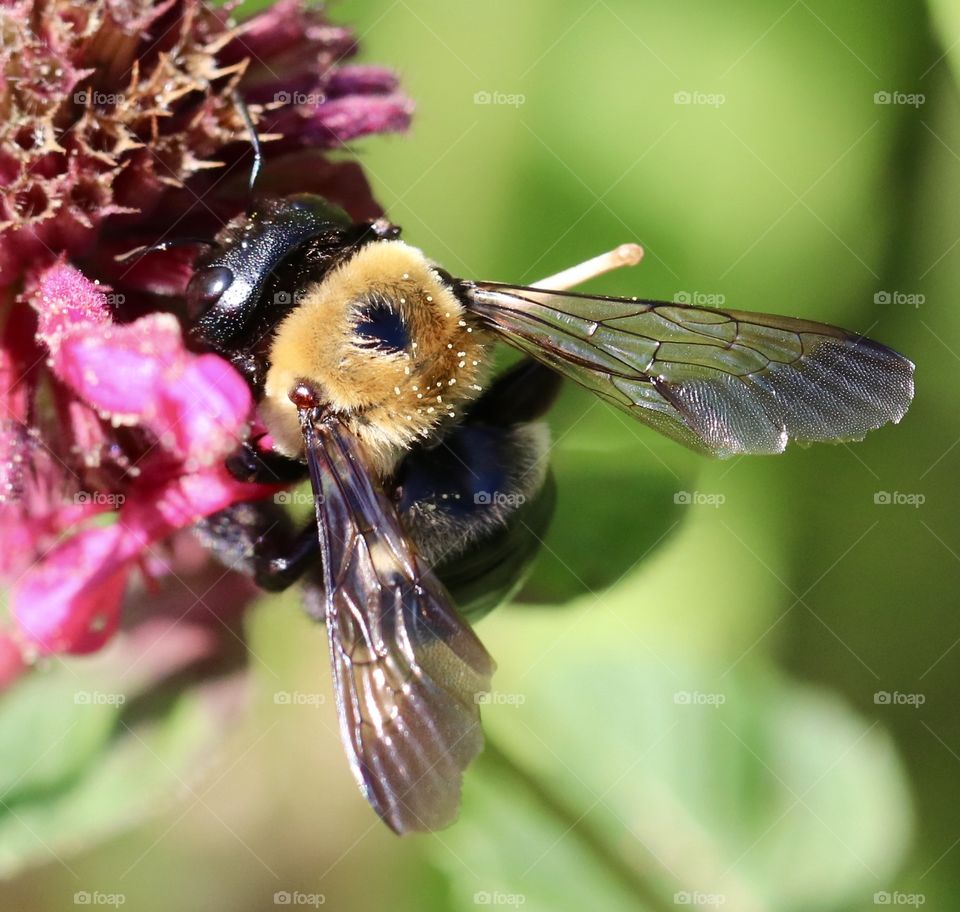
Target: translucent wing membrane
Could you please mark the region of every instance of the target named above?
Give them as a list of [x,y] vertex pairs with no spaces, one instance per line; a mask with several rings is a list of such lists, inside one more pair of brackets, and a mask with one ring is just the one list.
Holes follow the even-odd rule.
[[447,594],[405,536],[392,503],[379,487],[358,442],[337,422],[316,422],[304,424],[306,451],[315,492],[324,570],[325,608],[341,733],[357,783],[378,814],[397,832],[438,829],[453,821],[457,813],[462,772],[483,746],[477,696],[488,689],[494,665],[484,647],[451,606]]
[[913,364],[899,354],[871,340],[829,325],[777,316],[630,299],[592,296],[489,283],[463,283],[459,290],[474,311],[509,342],[665,434],[700,452],[721,457],[744,453],[781,453],[790,439],[802,443],[859,440],[869,431],[902,418],[913,397]]

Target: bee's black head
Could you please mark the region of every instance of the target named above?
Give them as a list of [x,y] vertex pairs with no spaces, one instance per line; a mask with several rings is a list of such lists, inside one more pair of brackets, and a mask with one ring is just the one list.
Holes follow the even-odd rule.
[[195,321],[194,334],[211,347],[223,351],[235,349],[260,322],[271,302],[283,310],[289,308],[306,277],[317,278],[361,244],[369,240],[396,236],[400,230],[383,220],[356,225],[343,210],[316,195],[301,194],[259,202],[252,210],[228,223],[216,238],[216,244],[200,258],[187,289],[187,304],[190,317]]

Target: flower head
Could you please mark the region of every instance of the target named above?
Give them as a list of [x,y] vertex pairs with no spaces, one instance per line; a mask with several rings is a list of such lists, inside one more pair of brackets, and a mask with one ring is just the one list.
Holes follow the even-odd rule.
[[12,644],[27,654],[96,650],[115,632],[132,572],[154,573],[175,533],[234,503],[267,495],[275,489],[236,482],[223,468],[223,459],[243,438],[253,417],[251,395],[243,379],[219,356],[192,351],[185,342],[182,294],[193,268],[190,250],[181,247],[120,263],[116,254],[173,237],[210,237],[248,204],[249,139],[236,96],[244,98],[266,144],[260,193],[320,192],[359,220],[380,214],[357,163],[330,158],[329,152],[362,135],[406,128],[411,108],[388,70],[342,63],[357,50],[351,30],[328,23],[322,11],[297,0],[285,0],[243,23],[197,0],[147,0],[134,4],[97,0],[0,0],[0,293],[6,299],[0,337],[0,573],[12,584],[13,632],[0,631],[0,683],[10,680],[23,665]]

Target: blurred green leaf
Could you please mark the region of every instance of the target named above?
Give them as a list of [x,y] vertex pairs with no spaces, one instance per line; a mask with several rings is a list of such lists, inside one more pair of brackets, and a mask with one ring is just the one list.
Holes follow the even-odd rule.
[[[468,780],[461,822],[439,840],[432,857],[450,876],[462,909],[496,895],[502,905],[518,894],[525,910],[670,908],[676,903],[735,909],[739,912],[833,909],[847,901],[866,908],[894,872],[907,841],[911,816],[901,768],[889,739],[876,724],[857,716],[832,696],[792,683],[769,671],[735,672],[721,678],[674,656],[669,663],[640,660],[628,643],[604,643],[581,628],[585,635],[564,638],[530,675],[503,673],[483,718],[495,748]],[[657,906],[644,901],[652,890],[661,898]]]
[[954,82],[960,85],[960,6],[953,0],[928,0],[928,6],[943,49],[943,55],[947,60],[952,72]]
[[[683,486],[678,475],[635,442],[632,447],[559,448],[552,460],[559,488],[557,507],[534,571],[520,596],[520,601],[544,604],[561,603],[586,593],[601,591],[614,584],[648,557],[678,524],[682,515],[673,495]],[[608,536],[602,532],[611,529],[631,529],[630,535]]]
[[[171,601],[155,594],[150,601],[152,616],[135,625],[98,656],[60,661],[39,668],[0,698],[0,849],[0,877],[9,877],[27,866],[58,860],[69,869],[68,856],[165,808],[176,798],[189,801],[199,773],[203,773],[247,693],[242,678],[244,650],[241,638],[204,608],[196,618],[182,614],[182,600],[175,615],[163,617]],[[219,595],[230,605],[241,605],[245,586],[216,571],[221,580]]]

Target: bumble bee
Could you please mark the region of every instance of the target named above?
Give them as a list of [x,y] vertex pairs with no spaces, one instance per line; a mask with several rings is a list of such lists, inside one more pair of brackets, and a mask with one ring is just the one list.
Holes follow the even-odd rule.
[[[314,195],[265,200],[224,228],[198,262],[186,295],[197,338],[241,369],[257,398],[266,436],[246,442],[227,467],[244,480],[292,482],[308,474],[315,497],[315,517],[299,532],[275,505],[239,505],[203,523],[199,532],[227,563],[249,570],[266,589],[284,588],[306,572],[318,578],[308,593],[308,611],[326,622],[342,739],[357,783],[379,816],[397,833],[444,827],[456,817],[462,772],[482,748],[479,709],[495,664],[466,620],[510,595],[549,520],[554,488],[546,468],[548,437],[541,419],[565,377],[680,443],[710,456],[782,452],[789,442],[850,441],[904,415],[913,396],[913,364],[889,348],[833,326],[765,314],[569,292],[568,287],[602,271],[639,260],[640,247],[629,245],[533,286],[456,279],[400,238],[398,228],[383,219],[355,225],[343,211]],[[490,379],[492,347],[502,340],[525,356],[498,378]]]

